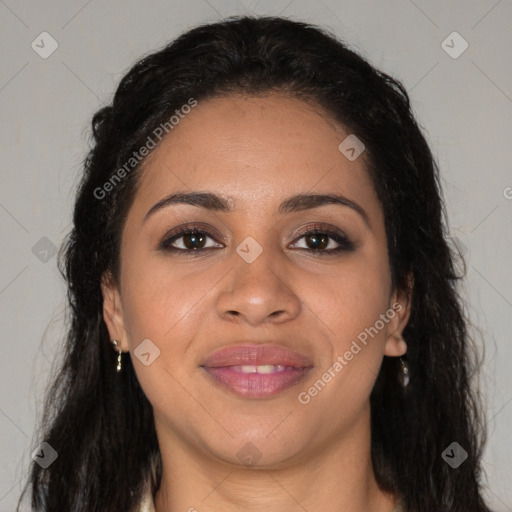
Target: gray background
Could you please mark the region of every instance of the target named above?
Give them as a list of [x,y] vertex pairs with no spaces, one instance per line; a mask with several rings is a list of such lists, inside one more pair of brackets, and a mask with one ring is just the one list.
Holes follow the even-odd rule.
[[[462,290],[477,334],[485,340],[485,363],[481,386],[488,413],[489,441],[483,458],[488,480],[487,499],[497,512],[512,510],[512,443],[510,437],[512,418],[511,358],[512,279],[510,271],[512,198],[511,146],[512,121],[512,1],[370,0],[267,0],[263,1],[223,0],[124,1],[74,0],[63,2],[0,0],[1,65],[0,69],[1,155],[0,225],[2,246],[0,265],[1,342],[0,373],[0,511],[13,511],[33,448],[31,440],[46,381],[63,332],[65,288],[57,270],[53,247],[59,246],[69,227],[74,188],[86,150],[91,113],[110,100],[118,81],[139,56],[161,46],[191,26],[235,14],[250,13],[282,15],[317,23],[331,29],[383,70],[401,79],[410,93],[415,110],[441,167],[452,233],[467,259],[467,279]],[[441,44],[455,30],[470,44],[465,52],[453,59]],[[47,36],[37,37],[46,30],[58,43],[56,51],[44,60],[30,45],[34,40],[43,54],[51,49]],[[452,37],[445,42],[458,54],[463,42]]]

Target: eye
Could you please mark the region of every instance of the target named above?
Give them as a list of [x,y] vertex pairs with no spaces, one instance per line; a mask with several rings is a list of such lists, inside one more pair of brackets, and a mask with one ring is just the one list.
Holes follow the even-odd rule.
[[[180,252],[188,254],[199,254],[206,250],[216,248],[223,248],[222,244],[215,243],[215,237],[207,230],[195,225],[187,225],[168,235],[166,235],[158,247],[161,250],[171,252]],[[330,228],[320,225],[316,225],[301,234],[296,240],[304,240],[306,246],[297,248],[320,255],[329,255],[336,254],[343,251],[350,251],[354,250],[354,244],[343,232],[334,231]],[[292,249],[296,247],[297,241],[292,245]],[[207,245],[209,239],[213,244]]]
[[206,249],[210,249],[213,247],[222,247],[222,245],[206,245],[208,239],[213,240],[213,237],[209,231],[195,226],[185,226],[164,239],[159,245],[159,249],[167,251],[182,252],[201,252]]
[[307,247],[300,247],[301,250],[305,250],[322,255],[330,255],[338,253],[342,251],[350,251],[354,250],[354,244],[344,233],[336,231],[321,225],[317,225],[309,229],[298,237],[298,241],[303,239]]

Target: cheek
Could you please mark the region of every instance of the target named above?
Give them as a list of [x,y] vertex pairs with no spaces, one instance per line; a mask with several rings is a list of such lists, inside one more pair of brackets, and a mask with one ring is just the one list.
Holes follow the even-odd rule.
[[[178,420],[172,411],[181,411],[192,417],[198,413],[194,409],[194,403],[183,384],[195,370],[194,365],[196,358],[193,341],[200,329],[200,320],[199,313],[208,300],[207,296],[219,279],[206,273],[190,271],[185,272],[164,258],[149,258],[133,252],[126,260],[122,282],[123,310],[131,357],[138,380],[148,399],[158,415],[167,411],[174,422]],[[137,355],[141,342],[148,339],[156,345],[158,356],[147,367]]]
[[329,275],[314,279],[305,273],[302,285],[303,297],[316,317],[316,324],[327,332],[328,339],[323,344],[322,351],[324,355],[322,362],[315,371],[314,389],[303,389],[315,405],[322,414],[337,417],[340,408],[353,413],[366,405],[382,361],[388,324],[392,317],[388,314],[391,280],[388,266],[384,258],[376,258],[363,254],[339,266],[339,270]]
[[[302,276],[299,291],[302,300],[311,310],[328,328],[333,341],[333,345],[340,350],[360,333],[373,326],[388,309],[391,290],[391,280],[388,266],[383,258],[372,258],[363,253],[351,257],[327,274],[312,275],[305,272]],[[382,337],[386,331],[381,325]]]
[[150,338],[163,344],[174,332],[189,328],[193,326],[189,320],[194,314],[201,301],[212,289],[218,279],[208,273],[191,271],[192,265],[188,271],[163,258],[139,257],[135,254],[126,261],[123,284],[123,307],[125,322],[129,329],[129,336],[132,343],[136,343],[138,339]]

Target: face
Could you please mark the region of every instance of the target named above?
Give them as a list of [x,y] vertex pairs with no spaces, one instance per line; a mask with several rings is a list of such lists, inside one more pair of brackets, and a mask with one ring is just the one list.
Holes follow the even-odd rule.
[[[408,303],[392,289],[382,209],[366,169],[364,152],[355,160],[347,158],[337,146],[350,134],[323,112],[293,98],[275,94],[262,97],[233,96],[200,102],[145,161],[139,186],[122,232],[120,282],[103,281],[104,315],[111,338],[120,340],[123,351],[129,351],[141,386],[153,407],[159,440],[177,453],[198,452],[207,458],[238,464],[250,457],[264,468],[304,460],[327,446],[340,445],[368,430],[370,394],[384,355],[399,356],[407,350],[400,336],[408,317]],[[169,197],[178,194],[213,194],[177,202]]]

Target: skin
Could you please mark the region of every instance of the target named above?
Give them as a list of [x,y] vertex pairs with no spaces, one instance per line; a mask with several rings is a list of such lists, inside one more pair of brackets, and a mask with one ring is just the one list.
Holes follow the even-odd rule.
[[[364,154],[350,162],[337,147],[349,133],[320,110],[297,99],[274,93],[259,97],[233,96],[200,102],[145,161],[142,178],[122,234],[120,283],[106,275],[103,281],[104,317],[110,334],[131,357],[140,383],[153,408],[163,464],[162,484],[155,497],[156,511],[299,511],[392,512],[396,499],[378,489],[371,463],[369,397],[384,355],[398,357],[408,349],[401,335],[409,316],[409,296],[392,289],[382,209],[365,167]],[[244,399],[212,383],[200,365],[212,350],[243,342],[279,344],[311,357],[314,367],[305,380],[277,395],[261,399]],[[395,305],[400,310],[306,406],[297,401],[299,392],[308,390],[361,333]],[[172,229],[193,221],[211,233],[202,246],[213,247],[199,255],[159,251],[158,245]],[[169,205],[143,220],[153,205],[172,192],[210,191],[232,200],[233,212],[219,212],[184,204]],[[279,215],[276,210],[283,200],[295,194],[341,194],[365,209],[367,221],[353,208],[333,204]],[[346,234],[356,248],[325,256],[312,252],[317,245],[298,231],[321,223]],[[147,367],[132,353],[144,339],[151,339],[161,354]],[[256,260],[248,264],[235,250],[250,235],[264,250]],[[261,456],[254,466],[244,465],[236,455],[250,441]],[[328,238],[323,250],[338,247],[337,241]],[[173,242],[178,249],[186,247],[183,237]]]

